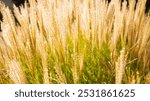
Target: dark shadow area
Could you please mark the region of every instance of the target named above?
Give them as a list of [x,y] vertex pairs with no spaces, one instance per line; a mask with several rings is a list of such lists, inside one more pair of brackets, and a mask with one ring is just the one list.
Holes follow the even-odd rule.
[[146,8],[145,12],[148,13],[150,9],[150,0],[147,0],[146,4]]

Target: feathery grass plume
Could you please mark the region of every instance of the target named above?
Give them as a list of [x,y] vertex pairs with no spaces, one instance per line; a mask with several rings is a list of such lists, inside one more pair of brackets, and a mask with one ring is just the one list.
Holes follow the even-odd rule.
[[139,72],[137,70],[136,74],[133,74],[133,71],[132,74],[128,81],[130,81],[127,83],[132,84],[140,84],[141,78],[139,75]]
[[141,25],[145,26],[141,31],[142,35],[140,37],[140,43],[141,41],[139,50],[138,54],[139,58],[143,58],[144,67],[147,67],[149,63],[148,60],[149,62],[150,57],[149,53],[150,54],[149,48],[150,46],[150,28],[149,30],[150,23],[150,19],[146,18],[146,20],[142,22],[144,23]]
[[26,83],[24,72],[22,68],[20,63],[18,61],[14,60],[10,60],[10,62],[8,64],[8,72],[9,76],[14,83],[17,84],[22,84]]
[[46,37],[42,36],[44,35],[38,31],[36,31],[36,41],[37,39],[36,43],[37,41],[36,46],[36,50],[39,55],[38,55],[41,59],[42,66],[43,72],[43,79],[45,84],[49,84],[50,83],[49,78],[48,62],[48,48],[47,44],[48,44],[46,40],[47,40]]
[[58,77],[57,82],[58,80],[58,83],[62,84],[66,84],[67,82],[66,78],[63,72],[63,70],[62,72],[60,65],[59,67],[57,62],[54,67],[54,68],[56,71]]
[[115,16],[114,14],[115,18],[114,21],[115,19],[114,23],[114,27],[112,37],[112,42],[111,43],[112,45],[111,46],[113,51],[116,47],[116,44],[121,31],[120,30],[122,26],[122,15],[120,9],[120,3],[121,5],[120,0],[113,0],[112,2],[114,6],[115,12],[114,11]]
[[3,2],[1,0],[0,3],[0,10],[1,12],[3,8],[4,10],[4,6],[5,6]]
[[127,57],[126,52],[124,47],[120,52],[120,57],[119,55],[118,59],[116,63],[115,72],[116,72],[115,81],[116,84],[121,84],[122,80],[122,79],[126,65]]

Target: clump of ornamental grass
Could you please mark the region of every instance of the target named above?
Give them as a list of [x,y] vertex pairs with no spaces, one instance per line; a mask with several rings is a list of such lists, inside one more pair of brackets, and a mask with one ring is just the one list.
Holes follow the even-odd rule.
[[35,0],[29,0],[29,4],[25,3],[24,6],[18,7],[20,8],[14,6],[13,11],[6,7],[1,10],[3,17],[1,24],[2,31],[0,37],[0,75],[0,83],[44,83],[48,84],[51,83],[55,84],[66,83],[72,84],[83,83],[149,83],[150,59],[150,28],[149,30],[150,22],[150,15],[144,13],[146,0],[142,0],[135,4],[135,0],[130,0],[129,6],[125,0],[122,4],[119,0],[113,0],[109,3],[105,0]]

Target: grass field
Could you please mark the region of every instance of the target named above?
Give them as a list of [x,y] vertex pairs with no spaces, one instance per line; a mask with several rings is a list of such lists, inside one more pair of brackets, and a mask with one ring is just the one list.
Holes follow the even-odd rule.
[[70,84],[118,84],[123,83],[128,84],[132,83],[135,84],[142,83],[140,84],[150,83],[150,13],[145,14],[145,4],[146,0],[142,0],[135,5],[135,0],[130,0],[128,7],[126,2],[120,3],[119,0],[112,0],[109,4],[104,0],[37,0],[37,4],[34,0],[29,0],[30,7],[27,3],[19,9],[14,6],[13,15],[9,8],[1,6],[1,10],[3,17],[3,21],[1,24],[2,31],[0,37],[0,83],[5,84],[11,84],[15,83],[24,84],[50,84],[48,83],[57,84],[65,83]]

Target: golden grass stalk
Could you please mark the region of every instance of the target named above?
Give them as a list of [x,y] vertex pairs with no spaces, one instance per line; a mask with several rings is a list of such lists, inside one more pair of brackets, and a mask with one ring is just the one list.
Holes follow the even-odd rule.
[[63,74],[62,70],[58,64],[59,63],[56,63],[54,68],[56,71],[58,78],[58,82],[61,84],[66,84],[67,83],[64,73]]
[[50,83],[49,78],[51,77],[49,77],[48,62],[48,48],[47,44],[48,44],[45,38],[42,34],[43,33],[41,33],[37,31],[36,34],[37,32],[36,37],[37,40],[36,45],[36,50],[41,58],[42,63],[43,73],[44,84],[49,84]]
[[22,68],[20,63],[18,61],[14,60],[10,60],[10,62],[8,64],[8,74],[12,81],[16,84],[22,84],[26,83],[25,76]]
[[115,72],[116,73],[115,78],[115,83],[117,84],[121,84],[124,72],[126,65],[127,56],[125,50],[125,48],[123,48],[120,52],[120,57],[119,55],[118,59],[116,63]]

